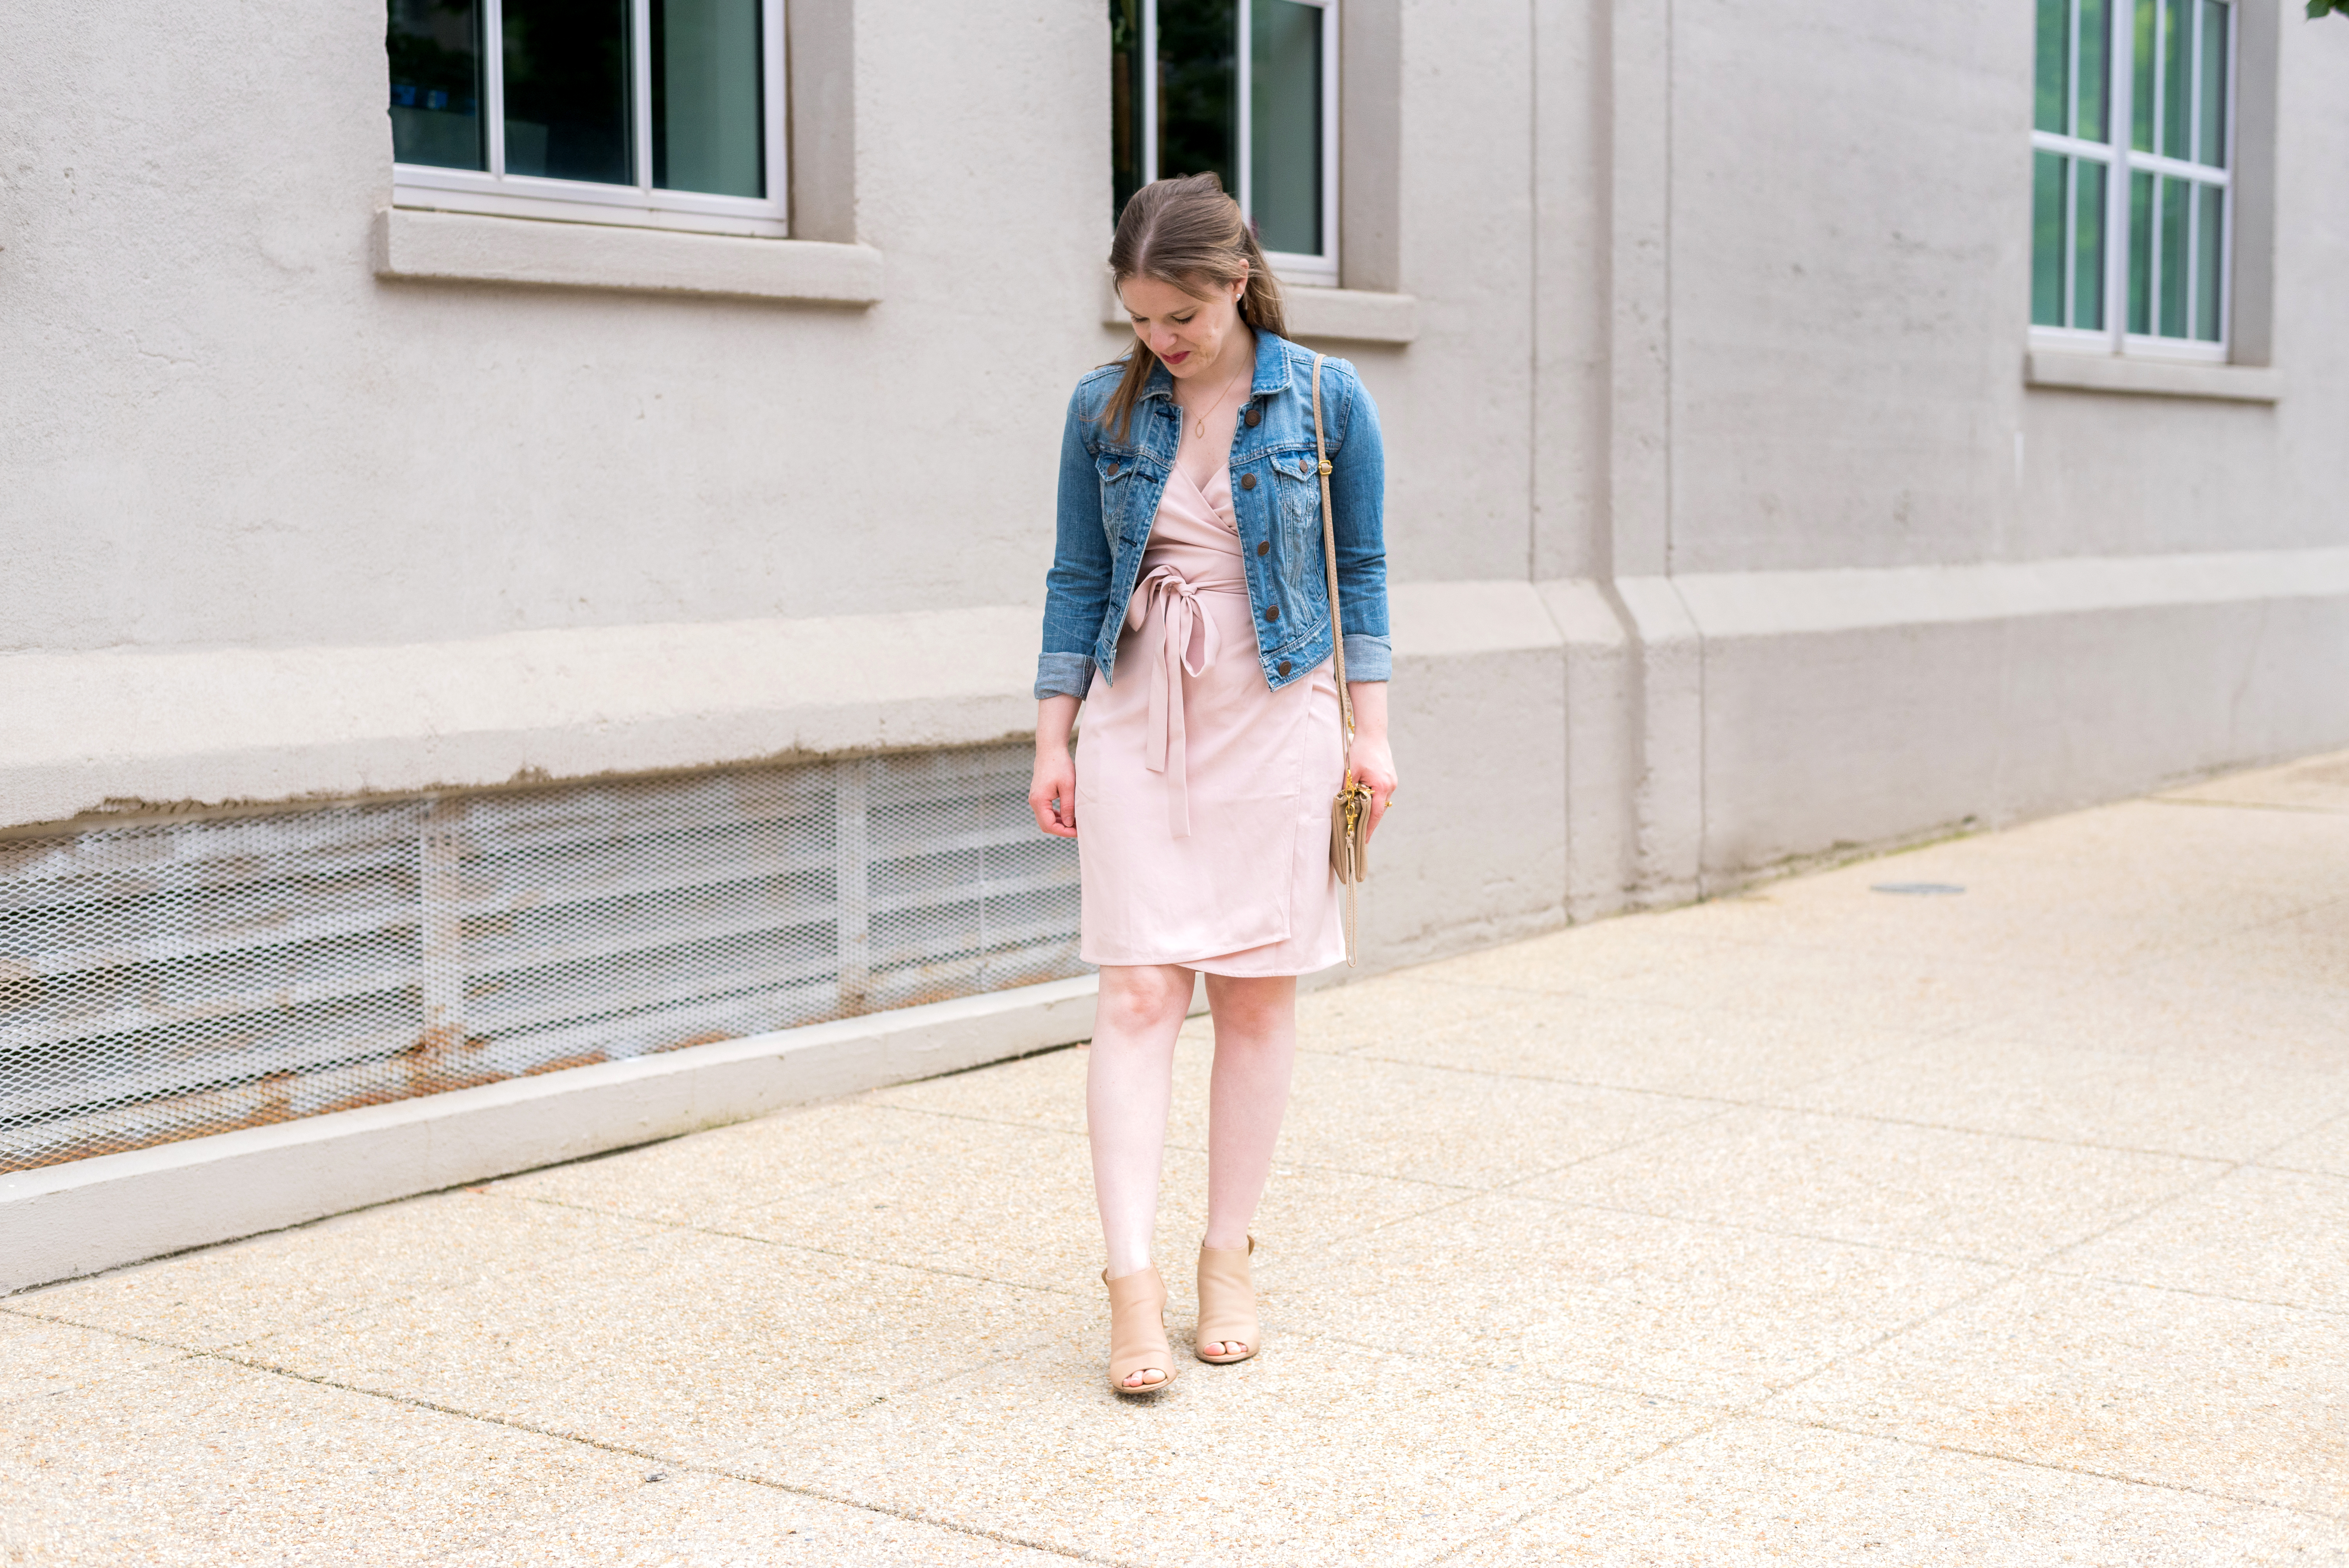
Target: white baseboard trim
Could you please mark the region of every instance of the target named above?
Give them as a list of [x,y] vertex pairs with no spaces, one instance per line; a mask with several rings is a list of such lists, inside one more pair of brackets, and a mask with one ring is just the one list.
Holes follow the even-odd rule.
[[0,1176],[0,1295],[298,1223],[368,1205],[757,1117],[791,1105],[947,1073],[1091,1037],[1097,981],[1086,976],[537,1076]]

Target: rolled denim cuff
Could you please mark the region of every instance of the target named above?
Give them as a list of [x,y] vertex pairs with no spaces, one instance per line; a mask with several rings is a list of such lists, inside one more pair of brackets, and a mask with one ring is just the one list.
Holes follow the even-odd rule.
[[1089,690],[1094,669],[1093,660],[1087,655],[1046,652],[1040,655],[1034,694],[1039,701],[1056,695],[1070,695],[1083,700]]
[[1348,681],[1385,682],[1391,680],[1392,657],[1390,640],[1387,636],[1367,634],[1350,634],[1345,636],[1343,646]]

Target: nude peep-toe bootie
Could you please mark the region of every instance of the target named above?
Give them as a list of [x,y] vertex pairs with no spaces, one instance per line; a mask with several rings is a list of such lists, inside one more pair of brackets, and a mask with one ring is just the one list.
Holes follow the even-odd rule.
[[[1197,1275],[1198,1315],[1195,1344],[1200,1359],[1212,1364],[1228,1364],[1250,1358],[1262,1347],[1249,1260],[1256,1244],[1251,1235],[1245,1249],[1200,1248]],[[1237,1342],[1247,1347],[1238,1354],[1206,1355],[1205,1346]]]
[[[1115,1279],[1102,1275],[1110,1294],[1112,1319],[1109,1381],[1120,1394],[1140,1395],[1156,1393],[1172,1383],[1174,1362],[1163,1322],[1167,1293],[1154,1265]],[[1125,1379],[1143,1370],[1156,1370],[1163,1375],[1157,1382],[1128,1385]]]

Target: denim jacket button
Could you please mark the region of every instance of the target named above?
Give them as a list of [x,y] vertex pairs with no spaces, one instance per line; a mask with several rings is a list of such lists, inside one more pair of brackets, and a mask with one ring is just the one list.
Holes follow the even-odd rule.
[[1243,490],[1251,490],[1256,488],[1257,480],[1256,475],[1252,473],[1243,474],[1240,483]]
[[1279,606],[1276,603],[1268,606],[1264,612],[1264,617],[1268,622],[1278,621],[1279,614]]
[[1255,548],[1255,552],[1259,558],[1268,554],[1270,547],[1268,540],[1257,542]]
[[1247,410],[1245,417],[1245,423],[1250,428],[1254,428],[1259,425],[1261,418],[1261,408],[1252,406]]

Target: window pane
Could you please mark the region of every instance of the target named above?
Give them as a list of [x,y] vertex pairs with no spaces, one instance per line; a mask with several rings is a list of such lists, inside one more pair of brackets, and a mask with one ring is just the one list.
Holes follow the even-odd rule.
[[2156,0],[2137,0],[2132,42],[2131,146],[2138,150],[2152,151],[2154,147],[2153,132],[2155,103]]
[[2219,342],[2222,320],[2221,292],[2224,271],[2224,188],[2200,184],[2196,187],[2198,210],[2196,219],[2197,265],[2194,336],[2204,341]]
[[2199,58],[2200,84],[2198,160],[2213,168],[2225,166],[2228,63],[2228,7],[2212,0],[2199,0],[2201,32]]
[[1113,214],[1121,214],[1126,202],[1143,182],[1143,129],[1140,119],[1143,108],[1143,40],[1141,6],[1149,0],[1109,0],[1112,43],[1112,74]]
[[1160,144],[1157,169],[1161,177],[1216,172],[1227,191],[1237,193],[1234,145],[1236,139],[1237,9],[1234,0],[1158,0],[1158,97]]
[[765,195],[761,99],[761,0],[650,0],[654,184],[664,189],[749,197]]
[[629,120],[628,6],[626,0],[503,0],[503,30],[505,169],[508,172],[627,185],[635,182]]
[[2063,284],[2064,266],[2064,159],[2054,153],[2034,152],[2033,250],[2032,324],[2059,326],[2064,325]]
[[405,163],[475,170],[488,167],[480,108],[478,15],[473,0],[388,0],[388,49],[395,160]]
[[2108,14],[2106,0],[2079,0],[2077,88],[2078,103],[2075,135],[2099,142],[2108,140],[2107,109],[2109,65]]
[[2069,88],[2069,37],[2070,8],[2068,0],[2037,0],[2036,74],[2033,129],[2058,133],[2066,132],[2065,108]]
[[2106,255],[2104,241],[2107,170],[2104,165],[2082,160],[2074,161],[2073,175],[2075,186],[2074,218],[2072,326],[2087,329],[2101,329],[2105,325],[2103,298]]
[[1262,246],[1270,251],[1318,255],[1323,251],[1321,112],[1322,8],[1289,0],[1255,0],[1251,7],[1250,142],[1251,213]]
[[2154,176],[2141,171],[2130,172],[2129,251],[2128,255],[2129,286],[2127,330],[2139,335],[2152,332]]
[[2158,263],[2159,305],[2159,336],[2187,337],[2188,232],[2190,188],[2187,181],[2166,177],[2160,181],[2159,249]]
[[2194,0],[2162,0],[2160,40],[2161,58],[2160,150],[2165,156],[2182,158],[2189,156],[2190,94],[2191,77],[2189,71],[2191,40],[2188,7]]

